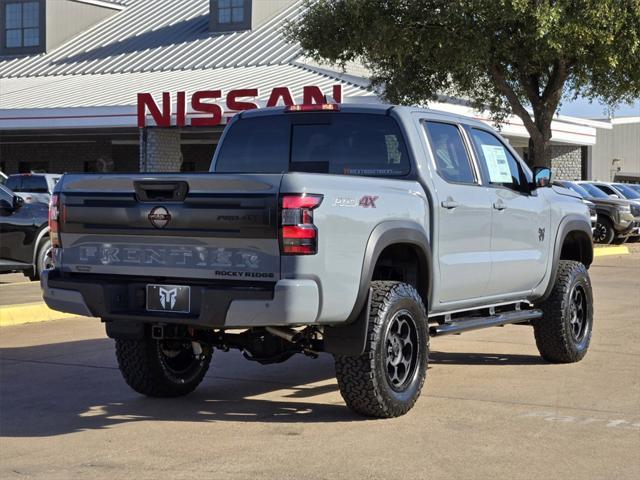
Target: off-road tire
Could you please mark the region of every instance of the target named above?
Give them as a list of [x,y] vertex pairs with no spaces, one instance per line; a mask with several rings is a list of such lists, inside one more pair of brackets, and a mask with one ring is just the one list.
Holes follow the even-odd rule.
[[[335,356],[336,375],[340,391],[348,407],[356,412],[367,416],[385,418],[396,417],[404,414],[412,408],[419,396],[425,381],[427,370],[429,341],[427,316],[425,307],[419,294],[411,285],[395,281],[375,281],[370,284],[372,294],[366,345],[364,353],[358,356]],[[398,341],[402,335],[400,331],[390,331],[398,325],[404,330],[405,323],[398,324],[399,320],[406,323],[407,338],[415,338],[415,360],[412,367],[405,370],[406,380],[394,388],[388,374],[389,364],[401,352],[401,356],[405,359],[405,352],[411,351],[413,356],[413,340],[404,345],[395,353],[387,353],[393,340]]]
[[41,242],[39,246],[38,251],[36,258],[35,267],[32,271],[28,276],[31,281],[39,280],[42,273],[46,268],[50,268],[53,264],[49,261],[47,261],[46,256],[51,254],[51,250],[52,246],[49,238],[45,237]]
[[167,365],[166,356],[163,352],[162,341],[147,338],[142,340],[116,339],[116,355],[120,370],[127,384],[137,392],[150,397],[176,397],[191,393],[201,382],[208,370],[212,355],[212,348],[202,345],[203,352],[197,357],[193,356],[193,360],[184,371],[178,372],[174,371]]
[[[598,216],[594,234],[594,241],[596,238],[598,239],[596,243],[605,244],[609,244],[613,241],[615,236],[615,231],[612,222],[606,217]],[[600,229],[602,229],[602,233],[600,233]]]
[[[589,346],[592,333],[593,321],[593,298],[591,284],[587,269],[582,263],[576,261],[560,260],[555,283],[549,297],[539,305],[543,312],[543,317],[533,322],[534,332],[537,346],[541,356],[549,362],[558,363],[570,363],[580,361],[586,354]],[[575,311],[574,296],[578,289],[584,297],[583,309],[584,313],[584,330],[580,331],[580,335],[576,336],[576,322],[572,322]]]

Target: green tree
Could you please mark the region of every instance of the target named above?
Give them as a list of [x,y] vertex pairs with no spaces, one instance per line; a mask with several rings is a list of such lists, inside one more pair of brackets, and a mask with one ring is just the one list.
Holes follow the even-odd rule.
[[285,26],[285,33],[293,41],[297,41],[311,58],[343,66],[350,61],[361,61],[372,73],[372,84],[380,88],[385,99],[398,104],[424,104],[442,94],[468,99],[475,108],[488,108],[494,120],[499,121],[511,113],[521,118],[529,134],[529,164],[539,166],[550,166],[551,121],[563,99],[581,96],[613,106],[640,97],[640,0],[309,0],[301,17]]

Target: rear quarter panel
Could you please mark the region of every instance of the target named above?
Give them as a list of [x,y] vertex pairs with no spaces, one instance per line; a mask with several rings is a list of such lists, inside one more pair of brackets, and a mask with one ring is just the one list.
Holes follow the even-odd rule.
[[428,207],[424,191],[418,182],[411,180],[299,173],[285,174],[281,187],[281,194],[292,193],[323,194],[322,204],[314,212],[314,222],[318,229],[318,254],[308,256],[281,256],[281,278],[302,278],[314,280],[318,285],[320,297],[319,323],[337,323],[345,321],[355,306],[367,244],[374,228],[384,222],[399,220],[410,221],[428,237]]

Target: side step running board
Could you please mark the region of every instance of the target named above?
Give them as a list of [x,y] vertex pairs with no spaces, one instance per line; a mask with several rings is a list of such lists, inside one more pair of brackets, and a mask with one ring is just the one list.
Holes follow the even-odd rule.
[[529,310],[516,310],[485,317],[476,317],[458,318],[444,324],[432,326],[430,328],[430,335],[435,336],[440,335],[453,334],[495,326],[502,326],[507,324],[525,322],[543,317],[542,316],[542,311],[537,309]]

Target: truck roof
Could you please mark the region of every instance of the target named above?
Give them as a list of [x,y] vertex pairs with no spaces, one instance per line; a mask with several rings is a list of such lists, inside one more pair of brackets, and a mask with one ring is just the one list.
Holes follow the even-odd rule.
[[[339,105],[339,112],[352,113],[385,114],[392,110],[408,114],[416,112],[437,116],[444,121],[448,121],[486,127],[486,123],[467,116],[426,108],[414,106],[402,106],[378,103],[343,103]],[[236,118],[249,118],[282,114],[286,112],[288,107],[281,106],[247,110],[240,113]]]

